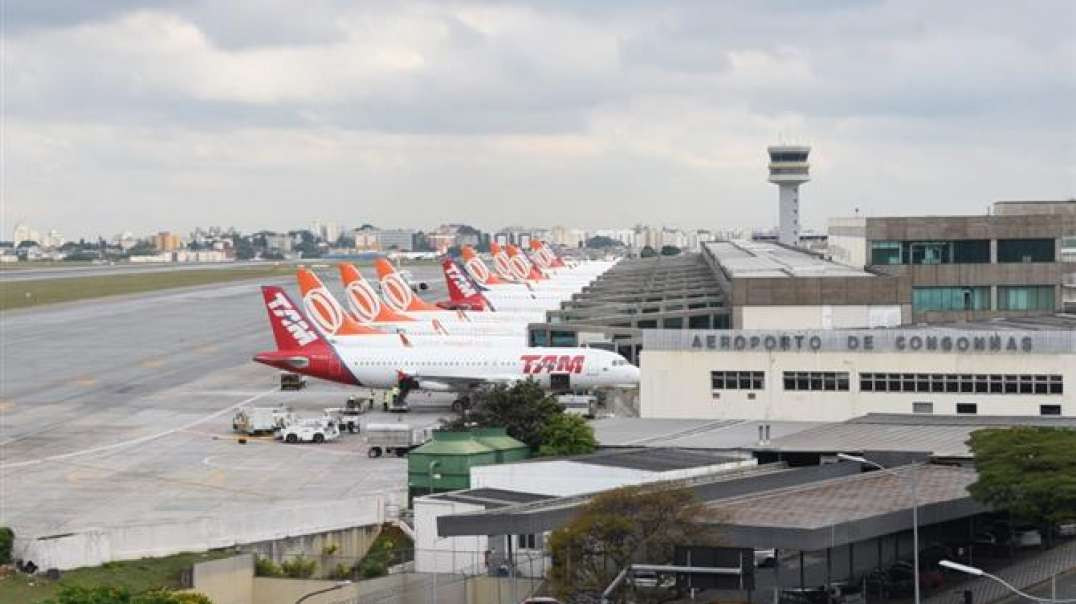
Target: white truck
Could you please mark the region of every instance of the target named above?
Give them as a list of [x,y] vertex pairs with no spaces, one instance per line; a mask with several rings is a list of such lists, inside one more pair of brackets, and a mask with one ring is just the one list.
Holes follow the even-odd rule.
[[286,443],[293,444],[301,442],[310,442],[318,444],[338,439],[340,432],[335,422],[330,417],[302,419],[283,428],[278,433],[278,437]]
[[378,458],[384,454],[393,453],[398,457],[403,457],[411,450],[420,446],[432,438],[432,432],[436,427],[430,427],[419,429],[413,429],[411,425],[402,423],[366,424],[366,437],[369,448],[368,453],[369,458]]
[[326,416],[331,418],[335,421],[341,432],[358,433],[361,427],[360,418],[373,404],[373,399],[368,397],[360,397],[352,396],[348,398],[344,407],[333,407],[324,409]]
[[296,420],[290,408],[282,405],[275,407],[242,407],[233,415],[232,426],[234,431],[249,435],[255,435],[261,433],[273,433]]

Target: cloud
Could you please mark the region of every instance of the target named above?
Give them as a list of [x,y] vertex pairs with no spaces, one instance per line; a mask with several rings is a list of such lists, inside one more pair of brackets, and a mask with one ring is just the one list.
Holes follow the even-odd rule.
[[[507,223],[614,225],[640,221],[705,227],[770,224],[776,217],[773,188],[764,181],[764,146],[782,137],[812,142],[815,178],[803,191],[806,224],[823,228],[826,217],[860,208],[870,213],[977,212],[999,197],[1067,197],[1076,190],[1076,46],[1076,4],[1047,1],[1018,7],[1005,3],[854,2],[776,3],[409,2],[360,4],[322,0],[302,4],[268,0],[259,2],[5,3],[3,70],[5,81],[4,226],[21,219],[70,232],[177,229],[212,223],[283,227],[318,217],[350,223],[409,224],[461,220],[494,227]],[[91,215],[71,218],[92,204]]]

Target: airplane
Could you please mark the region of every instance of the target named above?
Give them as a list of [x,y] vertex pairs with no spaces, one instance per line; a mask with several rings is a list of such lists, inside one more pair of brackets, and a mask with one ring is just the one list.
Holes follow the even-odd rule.
[[[416,296],[412,290],[405,285],[393,265],[385,259],[379,258],[375,263],[384,300],[394,311],[408,314],[414,317],[441,319],[445,323],[456,321],[469,321],[479,323],[500,322],[521,323],[544,322],[546,308],[538,307],[512,311],[493,308],[473,308],[481,312],[465,312],[460,309],[450,310],[427,302]],[[342,273],[346,289],[350,283],[363,278],[352,265],[346,276]],[[555,301],[549,308],[556,307]]]
[[[539,282],[530,282],[523,280],[517,280],[513,277],[504,275],[500,270],[491,271],[484,261],[470,245],[461,247],[461,256],[463,260],[463,265],[468,274],[481,286],[486,287],[493,291],[523,291],[530,292],[539,297],[553,297],[559,301],[568,299],[570,295],[581,290],[586,283],[579,281],[571,284],[562,282],[558,280],[550,280]],[[497,258],[507,258],[507,253],[497,245],[499,256],[494,256],[494,267],[500,266],[504,262],[498,262]],[[491,250],[495,244],[491,243]]]
[[[322,334],[334,343],[353,344],[356,340],[353,336],[367,336],[376,335],[370,331],[381,329],[389,333],[404,334],[408,343],[417,344],[498,345],[524,344],[526,335],[526,324],[496,323],[477,325],[470,323],[452,323],[448,328],[440,320],[418,321],[402,315],[393,314],[396,320],[382,322],[361,320],[358,314],[346,311],[315,274],[306,268],[298,268],[297,279],[305,313]],[[373,304],[380,304],[376,297],[371,298]]]
[[252,360],[275,368],[352,386],[383,389],[399,386],[401,399],[413,390],[453,393],[459,397],[452,404],[454,410],[461,411],[470,404],[470,397],[476,390],[498,384],[511,385],[530,378],[546,389],[560,391],[616,387],[638,387],[640,370],[619,354],[598,348],[561,348],[514,346],[488,347],[441,346],[409,347],[401,345],[394,347],[354,345],[335,345],[317,331],[283,290],[277,286],[262,286],[263,298],[277,349],[257,353]]
[[548,292],[537,292],[523,288],[501,287],[482,287],[475,282],[465,269],[461,269],[457,262],[448,257],[441,261],[449,295],[448,303],[438,303],[446,307],[473,310],[483,310],[490,307],[498,311],[511,311],[524,312],[536,309],[543,310],[550,310],[558,308],[561,301],[569,298],[571,293],[566,290],[559,293]]

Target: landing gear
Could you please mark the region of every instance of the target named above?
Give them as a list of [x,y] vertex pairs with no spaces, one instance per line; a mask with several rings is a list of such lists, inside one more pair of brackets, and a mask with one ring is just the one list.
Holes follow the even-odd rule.
[[457,399],[453,402],[451,407],[454,412],[461,414],[470,409],[471,402],[469,397],[464,396]]

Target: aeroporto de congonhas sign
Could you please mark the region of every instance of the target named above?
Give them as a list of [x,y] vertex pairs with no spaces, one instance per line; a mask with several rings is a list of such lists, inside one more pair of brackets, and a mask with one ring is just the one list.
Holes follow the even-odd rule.
[[1012,331],[878,329],[868,330],[644,330],[643,350],[686,350],[732,352],[910,352],[991,354],[1076,353],[1076,332],[1063,330],[1049,331]]

